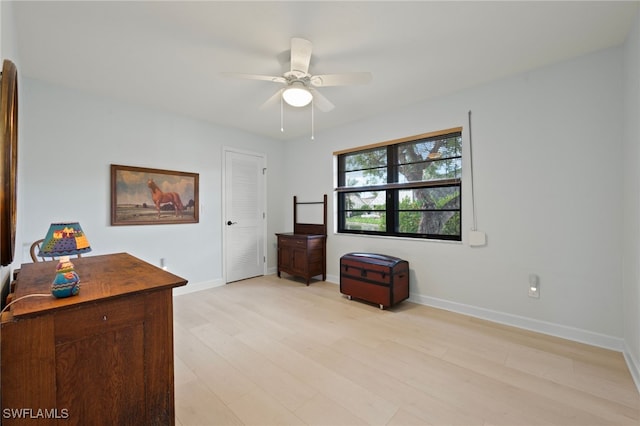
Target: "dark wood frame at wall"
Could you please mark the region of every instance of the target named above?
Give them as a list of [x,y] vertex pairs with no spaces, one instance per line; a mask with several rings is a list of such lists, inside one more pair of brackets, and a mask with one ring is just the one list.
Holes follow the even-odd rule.
[[17,166],[18,96],[17,69],[14,63],[5,59],[3,62],[0,86],[0,141],[0,252],[0,265],[6,266],[12,263],[14,258],[17,215]]
[[[111,225],[115,226],[124,225],[178,224],[199,223],[199,174],[195,173],[111,164]],[[182,211],[176,212],[173,202],[167,201],[161,204],[161,208],[158,212],[152,196],[152,191],[148,184],[152,179],[160,188],[164,182],[179,187],[164,193],[176,193],[179,197],[183,207]]]

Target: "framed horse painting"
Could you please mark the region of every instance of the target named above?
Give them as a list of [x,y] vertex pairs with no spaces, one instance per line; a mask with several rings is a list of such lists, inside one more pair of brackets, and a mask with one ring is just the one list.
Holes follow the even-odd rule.
[[111,225],[137,225],[162,224],[199,223],[199,174],[193,173],[118,165],[111,164]]

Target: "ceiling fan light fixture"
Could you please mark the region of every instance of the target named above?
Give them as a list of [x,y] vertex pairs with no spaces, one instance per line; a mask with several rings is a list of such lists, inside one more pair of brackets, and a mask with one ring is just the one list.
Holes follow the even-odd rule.
[[302,83],[298,82],[294,82],[282,92],[282,97],[286,103],[294,107],[303,107],[307,105],[312,101],[313,97],[311,93]]

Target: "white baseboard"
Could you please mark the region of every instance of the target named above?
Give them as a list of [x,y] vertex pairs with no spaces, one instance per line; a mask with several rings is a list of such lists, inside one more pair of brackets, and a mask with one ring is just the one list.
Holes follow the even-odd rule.
[[339,284],[340,282],[339,276],[329,275],[326,276],[326,281],[335,284]]
[[[450,311],[502,324],[562,338],[612,350],[622,352],[636,386],[640,393],[640,360],[636,360],[631,354],[623,339],[592,332],[585,330],[520,316],[496,311],[437,298],[415,294],[411,294],[409,301],[420,304]],[[224,279],[220,279],[191,284],[173,289],[173,296],[177,296],[213,288],[225,285]],[[339,276],[327,275],[326,281],[335,284],[339,284]],[[269,268],[270,274],[275,274],[275,268]]]
[[625,347],[623,353],[624,357],[633,379],[639,392],[640,392],[640,360],[635,359],[632,354],[625,342]]
[[562,338],[608,349],[620,352],[624,351],[624,340],[620,338],[614,337],[567,326],[552,323],[520,316],[477,307],[427,296],[412,294],[409,299],[413,302],[446,310],[494,322]]
[[[466,315],[506,325],[567,339],[624,353],[626,359],[636,384],[640,383],[640,369],[628,350],[623,339],[592,332],[585,330],[534,319],[487,309],[414,293],[410,295],[409,301]],[[172,292],[174,296],[196,292],[225,285],[224,279],[220,279],[197,283],[189,283],[185,286],[174,288]],[[339,284],[339,276],[327,275],[326,281],[335,284]],[[275,274],[275,268],[269,268],[269,274]]]
[[181,287],[177,287],[173,289],[173,296],[177,296],[218,287],[225,285],[224,279],[220,278],[220,279],[203,282],[197,283],[187,283],[187,285]]
[[[625,358],[632,358],[626,355],[625,347],[623,339],[585,330],[543,321],[473,306],[427,296],[411,294],[409,301],[466,315],[506,325],[524,329],[566,339],[625,353]],[[339,276],[328,275],[326,281],[339,285]],[[640,377],[638,365],[636,362],[634,379],[636,384],[640,383]],[[627,360],[630,370],[632,370],[631,363]]]
[[[326,278],[326,282],[329,282],[335,284],[339,284],[339,276],[331,275],[327,275]],[[272,268],[268,268],[267,271],[266,275],[274,275],[277,273],[277,269],[278,268],[274,267]],[[314,277],[317,278],[319,277]]]

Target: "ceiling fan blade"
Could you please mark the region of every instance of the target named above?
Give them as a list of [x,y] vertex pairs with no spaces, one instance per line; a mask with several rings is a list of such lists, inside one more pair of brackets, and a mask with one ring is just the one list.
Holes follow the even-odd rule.
[[369,83],[372,79],[372,74],[368,72],[351,72],[353,73],[334,74],[316,75],[311,77],[310,82],[313,86],[319,87],[338,86],[364,84]]
[[275,104],[279,101],[280,101],[282,92],[283,92],[284,88],[279,90],[266,101],[261,105],[259,109],[262,110],[267,108]]
[[305,76],[308,72],[311,56],[312,47],[312,43],[307,40],[299,38],[291,38],[291,72],[297,71],[303,73]]
[[253,80],[258,80],[274,82],[279,83],[285,83],[288,81],[283,77],[279,76],[275,76],[261,75],[240,73],[228,72],[223,72],[219,75],[230,78],[248,79]]
[[315,107],[324,112],[331,111],[336,106],[332,103],[323,95],[317,90],[311,89],[311,93],[313,94],[313,103]]

